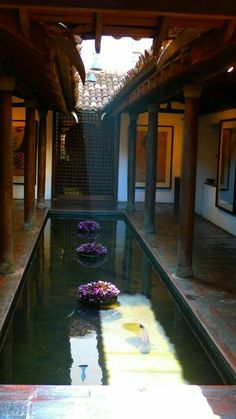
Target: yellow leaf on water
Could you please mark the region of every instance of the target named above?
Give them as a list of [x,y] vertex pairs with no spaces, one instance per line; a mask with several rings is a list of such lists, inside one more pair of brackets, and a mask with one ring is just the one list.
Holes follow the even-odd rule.
[[132,322],[128,322],[130,323],[123,323],[122,325],[125,329],[130,331],[136,334],[139,334],[140,332],[140,324],[138,323]]

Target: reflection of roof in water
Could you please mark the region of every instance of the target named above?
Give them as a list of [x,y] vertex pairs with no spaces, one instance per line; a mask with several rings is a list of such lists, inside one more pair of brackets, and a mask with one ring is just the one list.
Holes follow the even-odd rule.
[[102,318],[109,322],[116,320],[121,317],[121,315],[117,308],[113,308],[98,310],[93,308],[89,308],[82,306],[78,302],[78,309],[73,310],[73,312],[67,317],[71,317],[69,324],[69,333],[70,337],[83,337],[96,331],[100,328],[100,317],[102,312]]

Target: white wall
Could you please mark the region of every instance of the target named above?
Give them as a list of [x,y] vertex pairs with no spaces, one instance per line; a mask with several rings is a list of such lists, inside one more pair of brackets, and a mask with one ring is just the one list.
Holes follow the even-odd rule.
[[219,123],[209,123],[209,118],[204,118],[199,119],[198,146],[197,168],[196,187],[196,193],[195,210],[197,214],[202,214],[203,201],[204,189],[205,182],[207,178],[216,179],[217,175],[218,148],[219,134]]
[[199,120],[198,152],[196,192],[196,212],[215,224],[236,236],[236,217],[222,210],[215,206],[216,188],[213,186],[205,185],[206,178],[212,178],[216,179],[217,175],[217,163],[218,147],[220,131],[220,120],[236,118],[236,109],[235,109],[203,116]]
[[215,206],[216,192],[216,188],[208,185],[204,185],[203,205],[202,210],[202,216],[213,223],[217,225],[223,229],[236,236],[236,217],[222,210]]
[[[159,119],[158,124],[161,125],[174,126],[173,150],[172,173],[171,189],[158,189],[156,193],[156,202],[169,203],[174,202],[174,178],[180,176],[181,170],[182,143],[183,135],[183,114],[175,114],[159,113]],[[120,140],[119,165],[118,195],[118,201],[123,202],[127,202],[127,166],[128,162],[127,159],[128,149],[127,151],[128,134],[129,118],[128,114],[123,114],[121,119]],[[144,202],[145,196],[145,192],[143,188],[136,188],[135,198],[136,202]],[[137,123],[141,125],[148,125],[148,113],[143,113],[139,115]]]

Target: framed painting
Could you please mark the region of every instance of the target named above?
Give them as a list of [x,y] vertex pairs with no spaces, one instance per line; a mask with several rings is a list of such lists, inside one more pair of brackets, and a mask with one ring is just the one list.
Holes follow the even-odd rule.
[[[24,184],[24,172],[25,150],[25,120],[13,120],[12,123],[13,150],[13,184]],[[37,131],[38,127],[38,123],[36,120],[35,125],[35,132],[36,148],[37,146],[37,139],[38,135]],[[36,159],[35,161],[35,169],[36,167]]]
[[12,122],[12,126],[13,148],[13,182],[16,183],[20,184],[24,183],[24,166],[25,138],[25,121],[21,120],[13,120]]
[[[173,126],[158,126],[158,133],[157,156],[157,162],[156,185],[157,188],[171,188],[172,166],[173,140]],[[136,133],[136,187],[145,187],[146,173],[146,141],[148,130],[148,125],[138,125]]]
[[229,119],[227,120],[221,120],[220,123],[219,149],[218,156],[217,185],[216,183],[216,206],[224,210],[232,213],[236,213],[236,167],[235,163],[236,159],[236,119]]

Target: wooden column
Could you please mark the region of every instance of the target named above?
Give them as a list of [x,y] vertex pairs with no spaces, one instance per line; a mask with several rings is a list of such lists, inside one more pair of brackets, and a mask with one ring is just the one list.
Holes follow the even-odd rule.
[[12,224],[13,191],[13,155],[12,132],[12,92],[16,81],[12,78],[7,76],[0,76],[0,116],[1,120],[0,127],[0,189],[1,193],[0,206],[0,232],[1,236],[0,241],[0,273],[6,274],[15,272],[13,260],[13,247]]
[[146,179],[145,194],[144,217],[144,230],[149,233],[155,233],[155,212],[156,190],[156,179],[157,157],[157,146],[158,124],[158,113],[156,108],[150,108],[149,111],[148,129],[148,133],[146,143]]
[[178,263],[176,275],[182,277],[189,277],[193,276],[192,263],[193,241],[194,223],[195,197],[196,176],[197,154],[198,130],[198,112],[199,100],[202,90],[201,86],[197,85],[189,85],[184,88],[185,105],[184,124],[184,138],[183,147],[182,166],[180,188],[179,228],[178,253]]
[[45,208],[45,191],[46,169],[46,127],[47,111],[42,109],[39,112],[40,119],[39,122],[39,132],[38,155],[38,167],[37,188],[37,208]]
[[136,163],[136,131],[137,115],[138,114],[134,113],[130,115],[129,134],[128,135],[128,172],[127,187],[128,193],[127,206],[126,210],[135,210],[135,185]]
[[35,193],[36,165],[36,143],[35,120],[35,110],[36,106],[34,102],[28,101],[26,104],[26,115],[25,138],[26,142],[25,153],[24,176],[24,226],[25,230],[32,229],[34,225],[33,214],[34,216],[35,200]]

